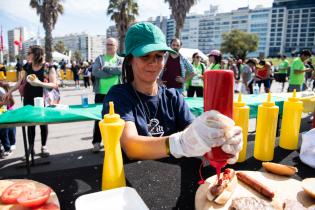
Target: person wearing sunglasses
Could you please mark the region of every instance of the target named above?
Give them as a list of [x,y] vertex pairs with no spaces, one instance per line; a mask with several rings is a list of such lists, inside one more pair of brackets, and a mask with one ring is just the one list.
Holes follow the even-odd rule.
[[123,149],[128,158],[135,159],[157,159],[172,156],[176,158],[200,156],[211,150],[212,147],[221,146],[224,151],[235,156],[227,161],[234,164],[242,147],[242,132],[240,127],[235,126],[233,120],[215,111],[207,111],[195,119],[183,97],[175,88],[168,88],[159,85],[158,80],[160,74],[164,66],[164,56],[166,52],[171,53],[176,53],[166,45],[165,36],[158,27],[150,23],[141,22],[135,24],[128,29],[125,39],[125,57],[122,69],[122,80],[123,84],[116,85],[111,88],[105,98],[103,105],[102,116],[109,112],[109,102],[113,101],[116,113],[126,122],[120,141]]
[[[102,103],[106,95],[111,87],[116,84],[120,83],[119,78],[121,74],[121,69],[123,58],[117,55],[118,41],[114,38],[106,38],[106,53],[98,56],[95,61],[92,67],[92,75],[94,78],[93,90],[95,94],[95,98],[94,103]],[[97,154],[101,148],[101,140],[102,140],[98,124],[100,121],[95,121],[93,133],[93,138],[92,142],[93,146],[92,151]]]
[[189,80],[187,85],[188,87],[187,92],[187,96],[190,97],[194,97],[194,96],[196,92],[197,97],[203,97],[203,74],[206,68],[204,64],[202,63],[201,62],[201,57],[197,52],[193,54],[192,58],[193,60],[192,65],[194,66],[196,75],[190,80]]

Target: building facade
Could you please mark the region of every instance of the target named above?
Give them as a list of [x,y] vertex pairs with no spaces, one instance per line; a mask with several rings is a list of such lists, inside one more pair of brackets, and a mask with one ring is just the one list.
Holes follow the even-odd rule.
[[279,54],[283,54],[290,55],[298,53],[302,49],[309,49],[315,52],[315,0],[274,0],[272,11],[270,31],[270,41],[269,56],[278,56]]
[[18,27],[8,31],[8,54],[9,62],[15,62],[17,56],[25,54],[23,52],[22,44],[24,40],[25,34],[25,29],[22,27]]

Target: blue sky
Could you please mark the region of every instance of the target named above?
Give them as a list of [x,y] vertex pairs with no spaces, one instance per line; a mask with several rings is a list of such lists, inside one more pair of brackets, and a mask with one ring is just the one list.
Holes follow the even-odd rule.
[[[59,36],[67,34],[84,32],[95,35],[98,34],[106,34],[107,26],[114,24],[106,14],[109,0],[63,0],[64,7],[65,11],[63,15],[59,17],[58,21],[53,32],[53,36]],[[40,35],[43,36],[44,32],[35,10],[31,9],[29,6],[29,0],[0,0],[0,24],[3,29],[5,41],[7,45],[6,37],[7,35],[7,31],[16,27],[24,26],[29,34],[29,36],[36,36],[39,27],[40,31]],[[210,0],[199,0],[197,4],[190,11],[202,14],[204,11],[209,9],[210,4],[219,5],[219,12],[225,12],[249,5],[251,9],[258,5],[262,5],[266,7],[271,7],[273,0],[222,0],[218,1]],[[138,0],[139,10],[139,15],[136,20],[146,20],[150,17],[155,17],[159,15],[169,16],[171,12],[167,3],[164,3],[164,0]]]

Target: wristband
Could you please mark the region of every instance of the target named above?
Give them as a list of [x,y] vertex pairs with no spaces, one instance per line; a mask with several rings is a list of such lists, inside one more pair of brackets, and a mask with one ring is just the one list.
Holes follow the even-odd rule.
[[168,137],[165,141],[166,154],[169,156],[170,156],[170,150],[169,139]]

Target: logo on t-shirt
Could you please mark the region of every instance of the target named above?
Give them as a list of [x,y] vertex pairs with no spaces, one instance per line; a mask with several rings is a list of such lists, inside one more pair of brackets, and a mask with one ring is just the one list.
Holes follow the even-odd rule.
[[160,123],[158,119],[154,118],[152,119],[150,119],[150,123],[148,125],[148,131],[150,135],[155,137],[159,137],[163,136],[164,132],[163,126],[159,125]]

